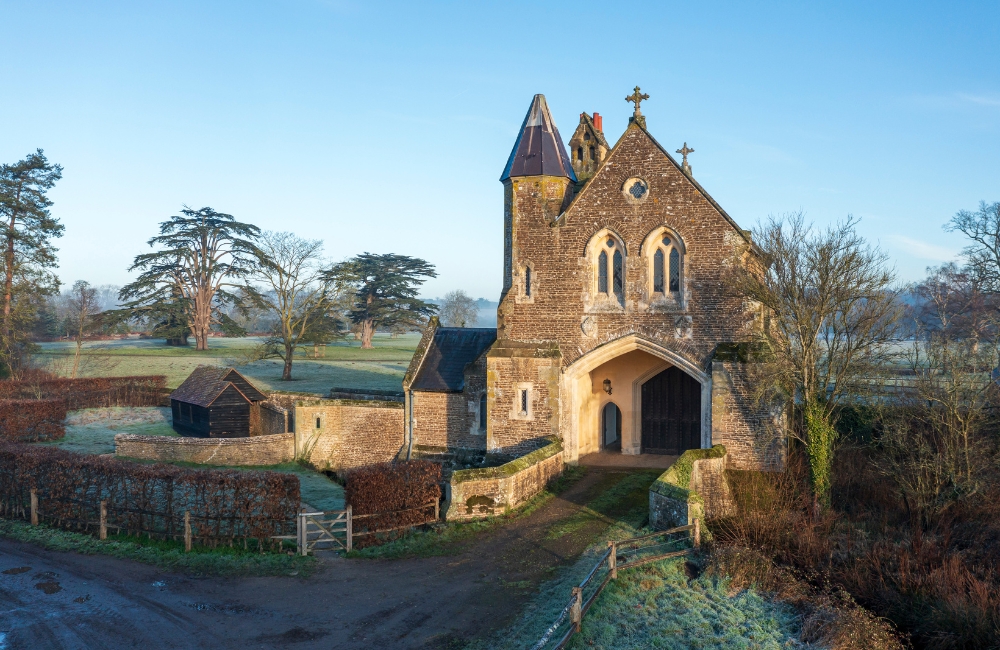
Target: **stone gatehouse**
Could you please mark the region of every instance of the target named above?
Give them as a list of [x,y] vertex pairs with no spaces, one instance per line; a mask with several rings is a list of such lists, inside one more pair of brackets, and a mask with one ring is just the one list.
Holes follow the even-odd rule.
[[496,330],[428,327],[404,379],[404,445],[518,455],[537,448],[548,435],[561,438],[565,462],[573,462],[590,453],[653,454],[677,455],[688,449],[726,445],[731,468],[775,468],[782,464],[785,450],[764,425],[774,417],[747,399],[745,365],[717,353],[745,339],[752,316],[743,300],[724,290],[724,271],[738,250],[753,250],[750,238],[693,177],[686,142],[680,164],[651,136],[638,106],[643,97],[636,88],[634,114],[615,146],[608,148],[599,115],[582,114],[568,153],[542,95],[535,95],[500,179],[504,188],[504,254],[503,285]]

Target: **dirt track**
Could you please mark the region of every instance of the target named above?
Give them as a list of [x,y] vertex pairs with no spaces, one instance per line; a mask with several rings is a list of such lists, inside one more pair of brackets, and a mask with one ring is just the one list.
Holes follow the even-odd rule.
[[[478,539],[453,556],[388,561],[323,558],[319,569],[309,577],[223,578],[193,578],[114,558],[49,552],[32,546],[0,539],[0,610],[0,649],[87,648],[300,648],[460,648],[468,639],[488,637],[518,613],[536,585],[551,575],[551,567],[573,561],[606,526],[606,521],[594,520],[575,533],[548,540],[547,531],[625,475],[619,471],[592,469],[583,479],[531,515]],[[20,573],[6,573],[20,567],[31,567]]]

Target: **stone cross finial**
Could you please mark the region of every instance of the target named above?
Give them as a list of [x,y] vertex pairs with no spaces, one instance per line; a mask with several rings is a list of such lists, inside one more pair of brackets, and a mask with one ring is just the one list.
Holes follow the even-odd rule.
[[692,153],[696,150],[688,147],[685,141],[681,149],[676,150],[676,153],[682,154],[683,158],[682,163],[682,170],[689,175],[691,175],[692,171],[690,166],[688,162],[688,154]]
[[636,86],[632,95],[625,97],[626,101],[633,102],[635,106],[634,111],[634,117],[641,117],[640,105],[641,101],[649,99],[649,95],[640,92],[640,87]]

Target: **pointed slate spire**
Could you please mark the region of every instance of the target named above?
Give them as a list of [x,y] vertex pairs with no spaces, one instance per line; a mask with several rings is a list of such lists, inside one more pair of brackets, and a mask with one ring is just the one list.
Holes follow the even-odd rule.
[[504,181],[512,177],[545,175],[567,177],[575,182],[577,180],[568,154],[547,105],[544,95],[537,93],[534,97],[500,180]]

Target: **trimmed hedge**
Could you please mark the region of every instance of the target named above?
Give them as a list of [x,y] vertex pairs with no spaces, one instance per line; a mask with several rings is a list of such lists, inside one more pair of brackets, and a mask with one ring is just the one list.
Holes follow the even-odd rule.
[[212,545],[250,539],[257,540],[259,547],[277,546],[270,536],[295,534],[295,518],[300,502],[299,479],[293,475],[268,471],[202,470],[163,464],[143,464],[99,456],[78,454],[52,447],[0,442],[0,516],[28,519],[31,488],[37,490],[42,520],[51,525],[69,529],[95,531],[100,517],[100,501],[106,501],[111,532],[145,534],[168,539],[178,539],[183,536],[184,512],[190,512],[193,537],[201,543]]
[[166,377],[161,375],[154,376],[137,376],[69,379],[65,378],[40,378],[14,381],[12,380],[0,381],[0,400],[64,399],[68,410],[104,407],[159,406],[160,397],[165,391]]
[[345,489],[345,501],[352,506],[352,516],[376,515],[359,519],[354,523],[354,532],[386,531],[377,535],[362,536],[356,542],[359,548],[385,542],[402,534],[405,527],[427,523],[433,516],[432,505],[441,499],[441,465],[435,462],[420,460],[412,460],[355,469],[348,474]]
[[58,440],[65,436],[65,420],[67,413],[67,406],[64,399],[40,399],[38,400],[0,400],[0,438],[17,441],[30,442]]

